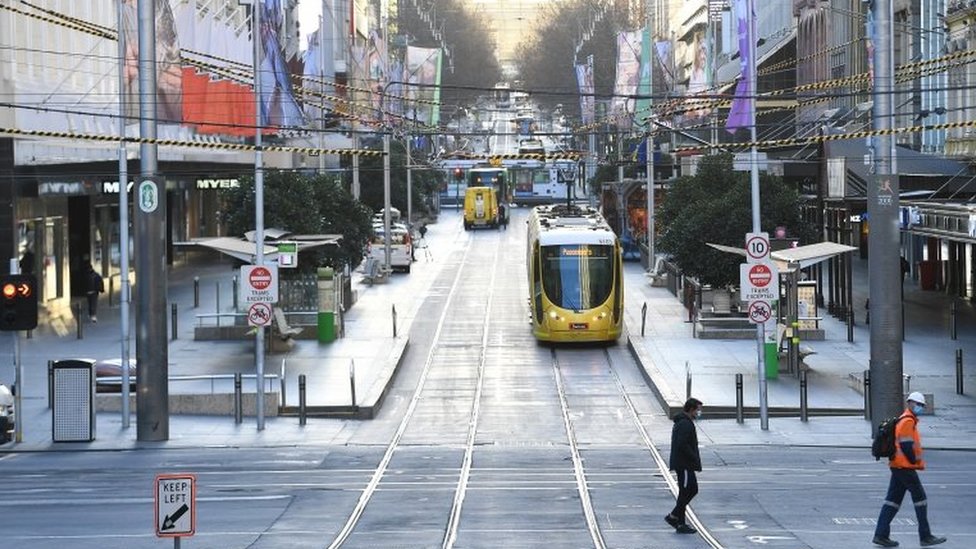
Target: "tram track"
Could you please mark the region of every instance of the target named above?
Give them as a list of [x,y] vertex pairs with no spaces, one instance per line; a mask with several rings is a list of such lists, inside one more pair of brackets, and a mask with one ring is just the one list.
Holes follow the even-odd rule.
[[[416,414],[432,372],[438,365],[436,358],[438,351],[458,346],[457,342],[444,337],[449,314],[454,308],[459,289],[466,280],[462,275],[467,267],[467,259],[472,247],[470,243],[463,252],[462,260],[453,280],[435,329],[430,347],[424,362],[418,382],[400,422],[374,471],[345,523],[328,547],[336,549],[343,546],[354,532],[389,469],[395,453],[402,447],[403,438]],[[476,380],[468,419],[462,460],[447,522],[441,543],[442,548],[452,547],[456,540],[471,467],[477,429],[489,337],[488,326],[491,318],[492,304],[502,242],[499,238],[492,255],[490,280],[485,311],[480,323],[482,336],[480,341],[476,371]]]
[[[581,443],[576,434],[576,427],[572,418],[574,414],[570,408],[565,382],[556,347],[550,350],[551,362],[569,446],[571,451],[574,473],[583,513],[595,549],[604,549],[609,546],[604,537],[590,491],[590,482],[587,477],[588,471],[581,450]],[[618,394],[622,399],[625,410],[632,420],[643,446],[649,454],[656,470],[664,480],[672,496],[676,497],[678,492],[677,482],[670,473],[668,463],[657,448],[647,430],[641,422],[638,410],[617,373],[613,358],[608,348],[603,348],[602,354],[606,361],[608,374]],[[712,534],[690,506],[687,510],[687,519],[698,531],[698,536],[713,549],[724,549],[724,545]],[[569,352],[562,349],[563,354]]]

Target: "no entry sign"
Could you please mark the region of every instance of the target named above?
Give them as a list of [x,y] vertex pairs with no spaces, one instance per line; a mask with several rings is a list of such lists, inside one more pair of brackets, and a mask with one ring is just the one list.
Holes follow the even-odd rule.
[[746,263],[740,265],[740,277],[741,299],[747,302],[762,301],[771,302],[779,299],[779,289],[778,270],[773,263]]
[[278,278],[277,265],[248,265],[241,267],[240,299],[244,303],[274,303],[278,301]]

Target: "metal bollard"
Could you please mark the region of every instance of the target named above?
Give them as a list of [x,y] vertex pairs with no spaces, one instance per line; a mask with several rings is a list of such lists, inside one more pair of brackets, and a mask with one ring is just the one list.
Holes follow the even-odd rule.
[[807,380],[807,370],[800,370],[800,420],[807,423],[808,419]]
[[51,409],[53,405],[54,381],[54,360],[48,360],[48,368],[47,372],[48,376],[47,385],[48,405],[48,409]]
[[864,370],[863,375],[863,385],[864,407],[864,418],[871,421],[872,414],[870,392],[871,385],[870,374],[870,370]]
[[392,317],[393,337],[396,338],[397,336],[397,314],[396,309],[394,304],[392,307]]
[[644,337],[645,333],[646,319],[647,308],[647,304],[645,301],[642,306],[641,313],[641,337]]
[[690,368],[690,364],[687,360],[685,365],[686,373],[686,400],[691,398],[692,390],[692,376]]
[[908,374],[903,374],[904,388],[904,394],[907,394],[911,392],[911,380],[912,376]]
[[200,300],[199,278],[197,275],[194,279],[193,285],[194,299],[194,303],[193,307],[198,309]]
[[238,308],[238,294],[239,288],[238,283],[239,285],[238,277],[235,275],[232,280],[232,292],[233,290],[232,296],[233,308],[236,312]]
[[848,342],[854,342],[854,316],[853,307],[849,305],[847,312],[847,334]]
[[744,423],[743,387],[743,376],[740,372],[735,375],[735,381],[736,387],[735,391],[736,397],[736,422],[740,424]]
[[354,409],[357,405],[356,400],[355,371],[355,364],[353,359],[350,359],[350,364],[349,373],[351,393],[351,404]]
[[82,314],[81,303],[75,303],[76,332],[77,339],[83,339],[84,336],[83,331]]
[[950,306],[950,336],[952,340],[957,340],[957,317],[956,304],[954,301]]
[[171,339],[174,341],[178,339],[178,312],[176,303],[171,303]]
[[108,282],[109,290],[108,288],[108,293],[109,307],[113,307],[114,284],[114,278],[110,276]]
[[963,349],[957,349],[955,354],[956,372],[956,394],[960,395],[964,395],[964,379],[963,356]]
[[215,301],[215,312],[219,314],[221,309],[220,308],[220,282],[218,281],[216,282]]
[[305,374],[301,374],[298,379],[299,399],[299,425],[302,426],[306,425],[306,378]]
[[242,389],[242,378],[241,373],[234,373],[234,404],[235,424],[241,424],[243,420]]

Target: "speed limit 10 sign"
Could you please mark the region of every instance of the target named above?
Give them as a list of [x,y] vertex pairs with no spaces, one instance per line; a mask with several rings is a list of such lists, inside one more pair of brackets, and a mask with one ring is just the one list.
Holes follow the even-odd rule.
[[770,253],[770,246],[768,233],[763,232],[757,233],[746,233],[746,251],[747,263],[763,263],[767,261]]

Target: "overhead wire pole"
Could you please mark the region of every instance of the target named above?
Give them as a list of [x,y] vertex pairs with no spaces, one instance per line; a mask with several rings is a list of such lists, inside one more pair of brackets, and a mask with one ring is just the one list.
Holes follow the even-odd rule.
[[137,440],[142,441],[163,441],[169,439],[168,354],[166,303],[167,293],[166,260],[166,200],[165,185],[159,184],[157,156],[156,59],[155,0],[138,0],[137,10],[139,35],[138,62],[140,105],[140,136],[144,141],[140,146],[140,179],[137,197],[138,207],[135,217],[135,238],[139,245],[136,256],[137,330]]
[[[261,84],[260,72],[262,56],[261,29],[261,21],[262,1],[256,0],[252,3],[252,29],[254,76],[254,88],[256,123],[255,140],[255,222],[256,266],[264,265],[264,185],[262,138],[264,119],[262,111]],[[264,430],[265,425],[264,408],[264,325],[258,325],[255,330],[256,400],[256,423],[258,432]]]
[[121,391],[121,412],[122,428],[130,428],[130,373],[128,368],[130,349],[130,322],[129,243],[128,182],[126,132],[125,76],[126,58],[126,34],[124,26],[124,0],[117,0],[117,26],[119,61],[119,158],[119,238],[120,260],[120,349],[122,386]]
[[[750,50],[747,66],[747,87],[749,92],[748,105],[750,136],[750,170],[752,221],[752,233],[761,233],[759,170],[756,117],[757,75],[755,48],[756,38],[755,0],[746,0],[747,18],[747,43]],[[762,430],[768,430],[768,391],[765,369],[765,323],[759,322],[756,326],[760,421]]]
[[894,136],[888,131],[894,127],[892,95],[894,91],[893,40],[893,0],[875,0],[871,6],[875,26],[874,71],[873,81],[874,129],[881,134],[873,138],[872,163],[875,173],[868,186],[867,201],[870,229],[868,236],[869,299],[871,304],[870,345],[870,367],[871,380],[870,395],[873,426],[886,417],[897,415],[903,408],[903,352],[901,336],[903,322],[901,314],[900,292],[901,278],[900,272],[898,216],[899,208],[899,180],[897,174]]
[[654,12],[655,8],[653,3],[648,3],[648,38],[651,44],[649,62],[649,84],[648,88],[649,102],[649,109],[647,123],[647,136],[645,141],[646,181],[647,193],[646,191],[648,259],[647,271],[653,272],[655,267],[655,198],[654,161],[653,157],[654,145],[652,120],[654,116],[654,81],[653,76],[656,57],[654,46]]

